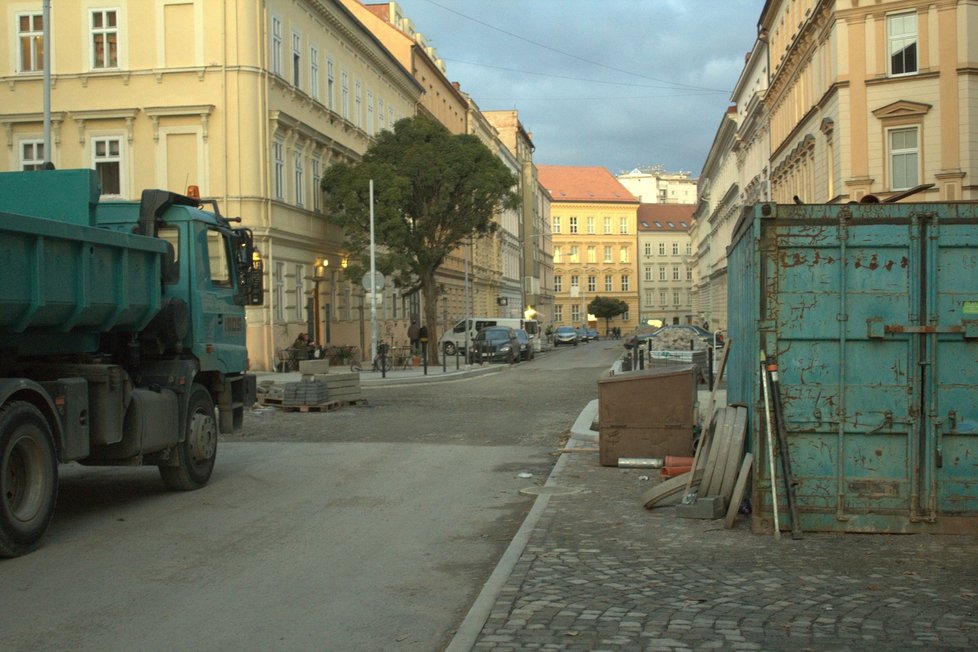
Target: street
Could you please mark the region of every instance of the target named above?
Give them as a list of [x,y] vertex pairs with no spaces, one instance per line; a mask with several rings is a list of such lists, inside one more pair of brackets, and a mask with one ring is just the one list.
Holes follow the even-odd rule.
[[7,650],[61,649],[90,650],[444,649],[534,500],[518,490],[545,482],[563,436],[586,403],[596,397],[596,381],[621,349],[620,342],[600,342],[557,350],[488,375],[448,382],[393,385],[365,389],[368,404],[322,413],[286,413],[271,408],[249,415],[241,435],[222,440],[211,484],[198,492],[172,493],[164,490],[156,469],[63,467],[57,513],[40,549],[24,557],[0,561],[0,648]]

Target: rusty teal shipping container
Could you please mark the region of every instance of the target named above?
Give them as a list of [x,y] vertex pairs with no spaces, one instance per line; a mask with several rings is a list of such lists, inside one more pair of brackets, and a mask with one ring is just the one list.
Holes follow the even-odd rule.
[[[731,344],[727,401],[750,406],[751,447],[755,455],[752,526],[758,530],[771,528],[772,504],[759,359],[761,349],[776,358],[780,368],[781,394],[802,529],[808,531],[892,532],[978,532],[978,203],[803,205],[760,204],[744,210],[728,251],[728,319]],[[791,526],[779,468],[778,499],[782,530]]]

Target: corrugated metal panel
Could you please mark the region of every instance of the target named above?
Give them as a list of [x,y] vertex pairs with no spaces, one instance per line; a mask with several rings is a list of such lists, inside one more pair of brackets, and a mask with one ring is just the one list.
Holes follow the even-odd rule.
[[733,344],[727,400],[752,406],[752,449],[759,459],[754,486],[755,526],[766,527],[771,513],[759,378],[759,351],[764,350],[779,360],[785,419],[804,530],[885,531],[935,531],[978,530],[978,428],[978,206],[964,203],[815,206],[758,205],[743,215],[729,252],[729,331]]

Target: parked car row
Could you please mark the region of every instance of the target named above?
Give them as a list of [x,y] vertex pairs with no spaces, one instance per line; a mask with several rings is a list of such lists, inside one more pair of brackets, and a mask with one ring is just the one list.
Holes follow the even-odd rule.
[[599,335],[597,330],[592,328],[565,326],[559,326],[554,332],[554,345],[572,345],[576,346],[579,343],[587,343],[590,341],[599,339]]

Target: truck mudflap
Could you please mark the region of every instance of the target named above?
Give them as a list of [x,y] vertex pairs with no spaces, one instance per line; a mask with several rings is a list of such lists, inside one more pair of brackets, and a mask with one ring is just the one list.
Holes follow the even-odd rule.
[[223,434],[230,434],[240,431],[243,426],[244,412],[256,403],[257,393],[257,377],[252,374],[225,375],[221,390],[217,393],[219,416],[219,431]]
[[24,400],[38,408],[50,425],[59,462],[65,462],[79,459],[89,455],[89,433],[88,424],[82,411],[87,402],[88,388],[84,379],[76,378],[68,378],[55,381],[38,382],[23,378],[2,378],[0,382],[0,407],[13,400]]

